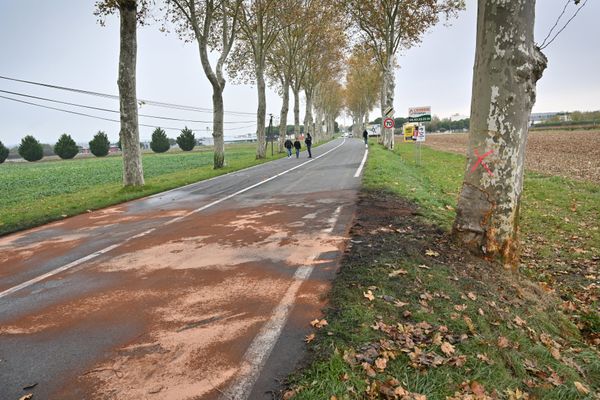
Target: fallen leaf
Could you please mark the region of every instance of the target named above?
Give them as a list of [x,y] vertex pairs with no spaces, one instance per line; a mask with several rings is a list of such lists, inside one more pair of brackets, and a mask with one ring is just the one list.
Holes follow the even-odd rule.
[[453,354],[455,351],[455,349],[453,345],[448,342],[443,342],[440,348],[444,354],[449,355]]
[[367,293],[363,292],[363,296],[369,300],[369,301],[373,301],[375,298],[375,297],[370,289],[366,292]]
[[474,335],[476,334],[476,330],[471,318],[466,315],[464,315],[463,318],[470,332]]
[[574,384],[578,392],[582,394],[589,394],[590,392],[590,390],[585,386],[581,383],[577,381],[574,381]]
[[476,381],[472,381],[470,385],[470,388],[474,395],[475,394],[477,396],[484,397],[486,393],[485,394],[485,389],[483,385],[482,385]]
[[312,342],[315,338],[315,333],[311,333],[308,335],[306,335],[304,340],[307,344],[308,343]]
[[506,348],[509,347],[510,343],[508,339],[507,338],[503,336],[499,336],[497,342],[498,347],[502,348]]
[[478,359],[488,364],[488,365],[492,365],[493,363],[486,354],[479,354],[478,352],[477,357]]
[[467,295],[469,298],[470,299],[474,301],[477,300],[477,295],[474,293],[473,292],[469,292]]
[[436,251],[429,249],[427,249],[425,253],[425,255],[434,257],[438,257],[440,254]]
[[455,304],[454,309],[457,311],[461,312],[466,310],[467,309],[467,305],[465,304],[461,304],[463,305],[456,305]]
[[478,312],[481,316],[484,316],[485,315],[484,311],[480,308],[479,307]]
[[340,380],[344,382],[349,380],[349,376],[348,373],[344,373],[341,377],[340,375]]
[[408,272],[406,270],[402,269],[397,269],[399,270],[395,270],[388,274],[388,277],[396,277],[400,275],[406,275]]
[[310,324],[314,327],[318,329],[328,325],[328,322],[324,319],[318,320],[320,319],[316,319],[310,322]]
[[376,373],[369,363],[365,362],[364,362],[361,364],[367,375],[367,376],[371,377],[371,378],[376,376]]
[[428,270],[432,269],[429,266],[422,264],[418,266],[419,268]]
[[32,399],[33,395],[34,394],[31,393],[27,394],[19,398],[19,400],[28,400]]
[[381,371],[385,370],[385,369],[387,366],[387,359],[382,357],[380,357],[375,360],[375,367]]
[[398,396],[408,396],[410,393],[402,387],[400,386],[399,386],[394,389],[394,394]]
[[333,394],[330,398],[330,400],[337,400],[337,397],[334,395]]
[[398,300],[394,302],[394,305],[397,307],[403,307],[409,304],[410,303],[406,303],[399,300]]
[[283,400],[287,400],[291,399],[297,394],[296,390],[287,390],[283,395]]
[[527,322],[519,317],[520,316],[515,316],[514,320],[515,324],[521,327],[527,324]]

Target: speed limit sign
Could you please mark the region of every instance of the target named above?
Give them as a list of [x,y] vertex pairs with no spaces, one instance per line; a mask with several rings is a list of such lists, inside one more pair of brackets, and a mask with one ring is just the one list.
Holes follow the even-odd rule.
[[389,128],[394,128],[394,120],[391,118],[386,118],[384,121],[383,126],[384,124],[384,128],[391,129]]

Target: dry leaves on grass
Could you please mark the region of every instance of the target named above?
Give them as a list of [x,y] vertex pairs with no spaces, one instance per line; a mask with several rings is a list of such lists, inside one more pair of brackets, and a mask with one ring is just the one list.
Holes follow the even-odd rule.
[[575,381],[574,384],[578,392],[582,394],[586,395],[590,393],[590,391],[586,386],[581,383],[577,381]]
[[406,270],[402,269],[398,269],[393,271],[388,274],[388,277],[393,278],[393,277],[397,277],[401,275],[406,275],[408,272]]
[[312,342],[315,338],[315,333],[311,333],[307,335],[306,335],[304,340],[307,344],[308,343]]
[[375,297],[370,289],[366,292],[367,293],[363,292],[363,296],[369,300],[369,301],[373,301],[375,298]]
[[429,249],[428,248],[425,252],[425,255],[433,257],[437,257],[441,254],[439,252]]
[[310,324],[314,327],[318,329],[328,325],[328,324],[327,320],[323,319],[319,320],[320,319],[316,319],[310,322]]

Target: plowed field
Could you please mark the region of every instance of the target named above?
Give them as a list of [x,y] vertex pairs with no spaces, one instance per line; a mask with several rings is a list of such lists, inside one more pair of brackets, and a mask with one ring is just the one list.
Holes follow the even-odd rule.
[[[530,132],[526,152],[526,169],[544,174],[561,176],[581,180],[585,180],[600,183],[600,130],[587,130],[585,131],[542,131]],[[466,154],[468,134],[434,134],[428,135],[425,144],[434,149]]]

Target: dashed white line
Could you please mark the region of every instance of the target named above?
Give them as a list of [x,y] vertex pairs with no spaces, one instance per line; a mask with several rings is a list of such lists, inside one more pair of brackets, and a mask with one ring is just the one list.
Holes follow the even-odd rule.
[[[155,231],[156,227],[148,230],[127,239],[118,244],[112,245],[65,265],[25,282],[0,292],[0,299],[41,281],[47,278],[75,267],[123,245],[131,240],[143,237]],[[203,206],[188,213],[168,221],[163,225],[168,225],[179,221],[189,216],[200,212],[250,190],[297,169],[326,155],[339,148],[346,142],[345,138],[342,143],[322,154],[298,165],[252,185]]]
[[364,156],[354,176],[356,178],[358,178],[359,177],[361,173],[365,163],[367,159],[368,153],[368,149],[366,149],[364,155]]
[[[314,268],[313,264],[317,256],[313,256],[309,261],[309,266],[302,266],[297,269],[293,277],[293,282],[288,289],[280,302],[274,310],[270,318],[261,329],[244,354],[240,368],[234,381],[223,394],[223,400],[247,400],[251,393],[254,385],[259,377],[262,370],[280,336],[284,326],[294,305],[296,296],[303,282],[309,278]],[[342,207],[338,206],[329,221],[330,226],[322,231],[330,233],[337,223]]]

